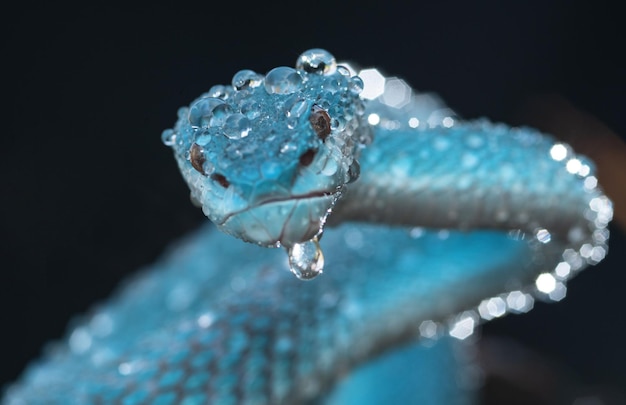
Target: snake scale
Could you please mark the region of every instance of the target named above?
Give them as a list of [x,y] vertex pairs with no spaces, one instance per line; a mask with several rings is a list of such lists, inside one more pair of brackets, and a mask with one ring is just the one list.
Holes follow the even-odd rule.
[[212,223],[173,245],[160,261],[128,281],[113,298],[75,321],[64,340],[50,345],[42,359],[32,363],[21,378],[6,390],[2,404],[359,404],[398,403],[473,404],[479,375],[471,358],[471,336],[479,323],[511,313],[528,312],[536,299],[559,301],[565,293],[567,279],[606,257],[612,206],[595,179],[593,163],[564,144],[531,128],[514,128],[485,120],[463,121],[435,95],[417,92],[395,77],[384,77],[377,71],[339,62],[326,50],[312,49],[301,54],[294,67],[280,66],[263,75],[248,69],[235,74],[230,85],[216,85],[179,112],[175,126],[163,132],[162,141],[171,148],[193,199]]

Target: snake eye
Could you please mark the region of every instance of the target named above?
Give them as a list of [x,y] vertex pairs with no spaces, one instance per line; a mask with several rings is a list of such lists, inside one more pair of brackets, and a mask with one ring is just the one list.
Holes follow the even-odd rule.
[[301,166],[306,167],[310,165],[313,161],[315,157],[317,151],[314,149],[309,149],[301,155],[299,159],[299,162]]
[[228,181],[224,175],[216,173],[215,173],[211,175],[210,178],[215,181],[221,186],[225,188],[227,188],[230,186],[230,182]]
[[189,151],[189,156],[190,162],[193,168],[203,175],[205,175],[204,168],[203,166],[206,160],[203,149],[202,147],[195,143],[191,147]]
[[309,118],[310,123],[313,129],[321,140],[324,141],[331,132],[331,120],[328,112],[315,103],[311,108],[311,112]]

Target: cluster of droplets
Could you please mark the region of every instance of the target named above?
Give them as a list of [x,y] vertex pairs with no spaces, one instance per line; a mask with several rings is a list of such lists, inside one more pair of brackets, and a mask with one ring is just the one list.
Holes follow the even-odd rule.
[[[216,223],[222,223],[229,210],[227,199],[233,193],[241,200],[252,202],[259,183],[273,176],[278,177],[275,173],[267,173],[268,168],[275,168],[272,162],[296,161],[305,166],[319,157],[319,174],[337,180],[336,188],[356,179],[360,171],[356,155],[361,144],[371,141],[371,134],[361,120],[365,107],[359,95],[363,89],[363,81],[346,67],[338,65],[333,55],[322,49],[310,49],[299,56],[294,67],[281,66],[272,69],[264,75],[248,69],[237,72],[232,78],[230,85],[216,85],[188,106],[180,109],[176,126],[162,133],[163,142],[174,149],[181,171],[191,189],[192,199],[201,203],[205,214]],[[289,260],[292,271],[300,278],[309,279],[323,270],[323,257],[317,240],[299,243],[290,243]],[[218,208],[210,204],[219,204]]]
[[[262,140],[271,140],[284,130],[275,125],[283,121],[289,130],[300,130],[305,117],[311,110],[313,104],[328,113],[330,129],[344,135],[331,140],[340,152],[346,153],[346,148],[353,150],[360,139],[355,134],[360,125],[359,118],[365,109],[358,95],[363,90],[363,81],[357,76],[352,76],[348,69],[338,65],[334,57],[323,49],[312,49],[299,56],[295,68],[283,66],[272,69],[265,76],[248,69],[237,72],[233,77],[230,86],[216,85],[192,103],[189,108],[183,107],[179,113],[179,119],[175,127],[163,132],[162,139],[165,144],[172,147],[196,168],[209,162],[209,168],[203,174],[207,175],[216,167],[226,164],[221,152],[225,147],[222,138],[226,138],[226,142],[240,140],[256,132]],[[295,148],[286,141],[279,152],[287,152]],[[200,147],[193,151],[194,143]],[[348,156],[348,166],[353,163]],[[218,144],[213,148],[212,143]]]

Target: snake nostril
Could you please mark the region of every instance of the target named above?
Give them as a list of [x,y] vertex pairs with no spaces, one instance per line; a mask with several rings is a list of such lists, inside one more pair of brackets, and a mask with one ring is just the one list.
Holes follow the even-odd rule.
[[215,173],[210,176],[212,180],[216,181],[219,185],[225,188],[227,188],[230,186],[230,182],[228,181],[224,175],[216,173]]
[[303,153],[299,158],[299,162],[301,166],[306,167],[310,165],[313,161],[315,157],[317,151],[314,149],[309,149]]

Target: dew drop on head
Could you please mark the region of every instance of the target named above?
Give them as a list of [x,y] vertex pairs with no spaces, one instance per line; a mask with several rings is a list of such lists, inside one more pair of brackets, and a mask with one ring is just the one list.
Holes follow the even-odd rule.
[[284,67],[277,67],[268,72],[265,78],[265,88],[268,94],[291,94],[297,92],[302,87],[302,78],[298,72],[294,68]]
[[225,121],[223,128],[224,133],[228,138],[233,139],[240,139],[246,137],[251,129],[251,125],[249,119],[244,115],[240,113],[234,113],[229,116]]
[[251,88],[258,87],[262,82],[263,76],[251,70],[246,69],[238,71],[233,77],[231,83],[234,89],[238,90],[242,90],[247,88]]
[[293,245],[288,251],[289,261],[289,266],[292,273],[302,280],[310,280],[316,277],[323,272],[324,263],[324,259],[322,251],[316,238],[309,241]]
[[315,48],[317,49],[311,49],[306,51],[300,55],[296,62],[296,68],[311,73],[329,75],[335,72],[337,68],[337,64],[334,56],[324,49]]
[[212,97],[204,97],[193,104],[190,108],[188,114],[188,120],[191,125],[195,127],[206,127],[210,125],[210,122],[216,114],[219,115],[228,108],[228,107],[224,101],[220,99]]

